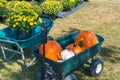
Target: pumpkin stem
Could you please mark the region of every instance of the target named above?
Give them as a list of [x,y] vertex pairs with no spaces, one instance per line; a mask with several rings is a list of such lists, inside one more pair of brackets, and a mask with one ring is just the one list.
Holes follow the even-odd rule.
[[76,47],[76,43],[74,41],[73,47]]
[[84,44],[82,39],[79,43],[79,46],[84,47]]

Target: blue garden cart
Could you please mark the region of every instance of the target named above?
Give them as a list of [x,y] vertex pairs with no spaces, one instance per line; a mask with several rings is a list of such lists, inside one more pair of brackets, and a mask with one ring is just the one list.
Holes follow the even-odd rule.
[[[39,52],[39,48],[37,48],[33,49],[32,53],[36,56],[41,65],[40,64],[40,68],[38,74],[37,80],[72,80],[76,80],[74,76],[74,79],[72,78],[68,78],[71,76],[67,74],[69,74],[73,71],[78,67],[80,67],[84,64],[88,64],[90,66],[89,71],[91,75],[95,77],[100,75],[103,70],[104,64],[102,59],[100,58],[96,58],[95,60],[95,57],[100,50],[102,44],[104,40],[104,38],[102,36],[98,35],[96,35],[99,41],[97,44],[89,48],[74,56],[62,62],[55,62],[47,58],[45,58],[45,45],[47,41],[47,33],[46,35],[45,31],[47,27],[44,25],[42,26],[43,30],[42,28],[43,31],[42,36],[43,39],[42,44],[44,45],[43,50],[43,55],[41,55],[37,52]],[[62,46],[63,50],[64,50],[67,45],[70,44],[74,43],[74,41],[79,32],[74,32],[66,36],[56,39],[57,42]],[[88,62],[88,60],[90,60],[91,58],[91,62]]]
[[[29,62],[31,63],[27,63],[26,60],[24,53],[24,48],[28,48],[33,46],[37,44],[40,44],[41,40],[41,29],[42,29],[41,25],[37,24],[39,25],[35,27],[31,33],[31,37],[26,39],[20,40],[19,40],[15,37],[19,36],[17,35],[15,30],[14,30],[9,27],[5,28],[0,30],[0,46],[3,56],[4,60],[8,61],[10,60],[14,57],[15,57],[16,54],[20,54],[24,63],[24,66],[27,67],[31,65],[36,58],[35,56],[33,59]],[[41,18],[43,22],[46,22],[47,30],[46,32],[48,33],[49,31],[53,26],[54,25],[51,18],[45,15],[40,15],[39,17]],[[8,51],[12,52],[13,53],[9,56],[6,55],[9,54],[5,52]],[[4,45],[10,45],[13,47],[11,48],[7,46]]]

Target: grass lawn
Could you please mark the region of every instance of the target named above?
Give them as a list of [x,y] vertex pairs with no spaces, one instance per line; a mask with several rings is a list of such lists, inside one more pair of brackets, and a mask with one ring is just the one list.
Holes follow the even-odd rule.
[[[101,50],[97,56],[97,57],[101,57],[104,61],[104,69],[102,73],[99,77],[91,77],[87,75],[86,74],[84,70],[74,72],[79,79],[77,80],[119,80],[120,78],[120,38],[120,0],[90,0],[90,2],[85,6],[69,16],[65,18],[61,19],[56,19],[54,22],[55,25],[54,26],[49,33],[49,35],[54,37],[55,38],[61,37],[67,34],[70,34],[71,32],[85,30],[91,30],[97,34],[98,34],[104,37],[105,40],[101,48]],[[35,80],[39,65],[39,62],[37,61],[30,67],[27,70],[23,71],[21,66],[22,64],[21,56],[17,56],[12,60],[8,62],[5,62],[2,57],[2,54],[0,54],[0,80]],[[28,62],[32,57],[31,50],[31,48],[29,49],[25,49],[26,54]],[[5,26],[1,24],[0,25],[0,29]]]

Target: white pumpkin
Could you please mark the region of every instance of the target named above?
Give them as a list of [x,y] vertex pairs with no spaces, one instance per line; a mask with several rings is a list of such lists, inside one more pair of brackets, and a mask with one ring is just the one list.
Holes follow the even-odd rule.
[[74,56],[75,55],[73,51],[65,49],[65,50],[62,51],[60,55],[62,60],[66,60]]
[[63,62],[63,60],[59,60],[56,62]]

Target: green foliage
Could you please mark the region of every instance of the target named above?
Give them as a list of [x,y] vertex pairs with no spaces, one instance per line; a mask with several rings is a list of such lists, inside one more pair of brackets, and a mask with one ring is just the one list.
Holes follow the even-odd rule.
[[6,0],[9,1],[28,1],[26,0]]
[[76,0],[76,5],[82,2],[83,1],[85,0]]
[[58,1],[46,1],[42,3],[41,6],[43,10],[43,13],[46,14],[50,15],[54,15],[62,11],[63,9],[63,8],[62,4]]
[[31,9],[32,9],[38,14],[42,14],[43,11],[40,5],[41,4],[35,1],[31,1],[30,3],[31,5]]
[[10,10],[12,10],[15,6],[15,4],[19,3],[19,1],[10,1],[6,4],[6,8]]
[[3,16],[7,16],[8,12],[8,9],[6,7],[7,1],[5,0],[0,0],[0,16],[5,17]]
[[4,6],[1,2],[0,5],[0,9],[4,7]]
[[76,1],[74,0],[61,0],[62,6],[63,4],[63,9],[64,11],[69,10],[74,7],[75,7]]
[[76,0],[76,3],[80,3],[81,2],[85,0]]

